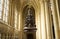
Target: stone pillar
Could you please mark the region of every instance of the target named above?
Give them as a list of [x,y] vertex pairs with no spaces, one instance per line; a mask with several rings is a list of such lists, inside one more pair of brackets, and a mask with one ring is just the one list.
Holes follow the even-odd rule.
[[[56,4],[57,13],[58,21],[59,23],[59,9],[58,0],[55,0]],[[59,28],[60,30],[60,25]]]
[[38,11],[36,11],[35,17],[36,17],[35,21],[36,19],[36,29],[37,27],[36,35],[36,39],[42,39],[42,35],[41,32],[42,34],[41,29],[41,13]]
[[41,27],[42,39],[47,39],[47,35],[45,22],[45,9],[44,0],[41,0],[40,5],[41,3]]
[[11,15],[12,11],[12,0],[10,0],[9,3],[9,11],[8,20],[8,24],[12,26],[11,24],[12,24],[11,20],[12,20],[11,16],[12,17]]
[[52,39],[52,31],[51,33],[52,29],[51,31],[52,26],[51,28],[50,16],[49,5],[49,1],[47,0],[45,0],[45,13],[46,19],[46,23],[47,35],[47,39]]
[[24,28],[23,24],[24,25],[23,20],[22,16],[23,18],[23,13],[21,11],[23,10],[20,10],[20,23],[21,21],[20,26],[20,39],[23,39],[24,35],[23,37],[24,32],[23,34],[23,26]]
[[54,39],[60,39],[59,36],[59,27],[58,18],[56,6],[55,0],[51,0],[52,11],[54,24],[55,32],[55,36],[56,38]]

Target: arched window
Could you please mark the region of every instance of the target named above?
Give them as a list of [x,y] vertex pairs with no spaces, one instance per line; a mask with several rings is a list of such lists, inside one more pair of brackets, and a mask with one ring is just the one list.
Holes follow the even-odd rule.
[[4,10],[3,17],[3,21],[7,22],[8,21],[8,17],[9,5],[9,0],[4,0]]
[[0,19],[2,19],[2,8],[3,0],[0,0]]

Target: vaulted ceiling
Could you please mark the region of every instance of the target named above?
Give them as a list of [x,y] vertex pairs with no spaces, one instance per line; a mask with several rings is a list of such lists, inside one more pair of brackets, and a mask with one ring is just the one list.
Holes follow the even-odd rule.
[[19,10],[20,7],[20,10],[24,10],[23,9],[26,5],[30,5],[34,7],[35,11],[36,10],[40,9],[40,0],[13,0],[14,2],[14,3]]

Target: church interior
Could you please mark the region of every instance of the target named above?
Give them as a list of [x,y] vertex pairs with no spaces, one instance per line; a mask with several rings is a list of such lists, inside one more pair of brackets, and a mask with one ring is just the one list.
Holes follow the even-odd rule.
[[60,0],[0,0],[0,39],[60,39]]

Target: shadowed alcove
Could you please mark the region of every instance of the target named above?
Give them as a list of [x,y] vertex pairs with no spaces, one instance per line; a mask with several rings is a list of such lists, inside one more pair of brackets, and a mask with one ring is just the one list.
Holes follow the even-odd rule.
[[23,17],[22,15],[23,21],[23,26],[25,35],[25,39],[37,39],[35,38],[36,36],[36,30],[35,17],[35,10],[32,6],[26,5],[28,6],[25,6],[23,10],[23,15],[22,13]]

